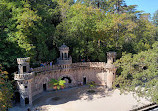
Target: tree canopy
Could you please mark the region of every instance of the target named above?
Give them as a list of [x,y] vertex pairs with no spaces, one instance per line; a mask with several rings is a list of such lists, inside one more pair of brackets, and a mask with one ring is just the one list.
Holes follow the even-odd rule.
[[11,81],[8,80],[8,72],[6,71],[1,70],[3,69],[1,65],[0,66],[0,109],[1,111],[5,111],[9,108],[10,108],[12,104],[11,105],[11,101],[13,94],[13,90],[12,86]]
[[[156,61],[157,52],[153,45],[157,43],[158,38],[157,17],[157,12],[154,13],[153,21],[150,20],[150,15],[136,10],[137,5],[126,5],[125,0],[0,0],[0,62],[7,70],[10,73],[14,72],[17,68],[16,58],[21,57],[31,57],[31,63],[38,61],[39,62],[43,62],[55,60],[59,56],[58,47],[64,43],[70,47],[70,56],[72,54],[73,62],[77,62],[84,58],[85,60],[96,61],[106,61],[106,51],[117,51],[117,58],[121,58],[119,64],[122,69],[121,76],[117,79],[121,81],[122,75],[124,79],[128,82],[122,82],[120,85],[127,83],[130,83],[126,85],[135,85],[139,86],[137,82],[145,80],[139,79],[141,80],[135,78],[141,78],[141,75],[145,74],[149,76],[149,79],[156,75]],[[139,83],[140,85],[148,83],[147,79],[144,83]],[[126,52],[126,55],[122,54],[122,52]],[[130,80],[138,81],[134,83]],[[157,87],[155,83],[153,88]],[[145,66],[141,66],[139,65],[145,64]],[[131,66],[132,63],[135,66]],[[144,67],[147,70],[143,70]],[[132,69],[129,71],[130,67]],[[128,78],[127,80],[126,75]]]
[[132,54],[130,53],[126,54],[124,53],[122,57],[118,60],[117,60],[115,64],[122,70],[120,75],[117,78],[114,85],[121,87],[119,88],[128,91],[133,91],[140,95],[141,96],[145,96],[151,98],[151,100],[158,103],[158,65],[158,42],[157,42],[153,44],[153,48],[146,51],[143,51],[137,54]]

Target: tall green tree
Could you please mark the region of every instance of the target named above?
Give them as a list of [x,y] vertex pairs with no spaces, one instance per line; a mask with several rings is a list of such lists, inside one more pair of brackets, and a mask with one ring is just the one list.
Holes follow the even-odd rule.
[[153,18],[153,22],[157,27],[158,25],[158,10],[156,11],[155,12]]
[[0,67],[0,109],[1,111],[5,111],[12,106],[11,101],[11,100],[13,96],[13,90],[12,86],[11,81],[8,80],[8,72],[7,71],[3,71],[2,68],[1,64]]
[[116,65],[122,69],[121,75],[118,76],[115,82],[115,85],[119,86],[121,90],[130,91],[136,92],[139,96],[145,96],[152,100],[153,102],[157,102],[158,103],[158,66],[157,68],[158,64],[158,42],[156,42],[153,44],[153,48],[148,50],[149,51],[143,51],[137,54],[132,55],[131,53],[127,54],[123,54],[122,58],[121,59],[116,61]]

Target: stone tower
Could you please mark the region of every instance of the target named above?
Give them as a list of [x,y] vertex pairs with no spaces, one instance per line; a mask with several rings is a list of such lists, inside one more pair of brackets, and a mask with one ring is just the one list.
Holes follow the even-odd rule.
[[14,80],[18,81],[17,82],[17,85],[18,91],[20,94],[20,102],[21,106],[25,106],[27,104],[32,105],[32,94],[31,85],[34,74],[33,72],[30,72],[30,68],[29,61],[30,63],[30,59],[29,57],[27,58],[17,58],[18,68],[18,74],[15,73],[14,76]]
[[115,78],[116,72],[116,68],[114,64],[113,66],[113,62],[115,62],[116,58],[116,52],[107,52],[107,62],[106,66],[107,72],[107,85],[108,89],[111,89],[112,87],[113,82]]
[[69,68],[72,63],[72,59],[70,55],[70,58],[68,53],[69,51],[69,47],[67,47],[64,43],[60,48],[59,46],[60,56],[57,60],[57,62],[59,65],[63,65],[63,68]]

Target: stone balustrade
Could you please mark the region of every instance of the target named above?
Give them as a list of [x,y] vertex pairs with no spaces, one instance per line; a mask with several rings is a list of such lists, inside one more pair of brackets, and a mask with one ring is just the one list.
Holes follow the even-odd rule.
[[61,65],[68,64],[72,64],[72,58],[70,57],[71,58],[64,59],[64,60],[60,58],[57,59],[57,63]]
[[17,58],[17,63],[20,64],[29,63],[30,61],[30,57],[26,57],[28,58]]
[[32,71],[35,72],[40,72],[54,70],[58,70],[63,69],[61,70],[68,69],[79,67],[94,67],[105,68],[106,67],[106,63],[104,62],[80,62],[78,63],[73,63],[70,65],[71,64],[57,65],[51,65],[53,66],[47,65],[48,66],[34,68]]
[[28,73],[18,74],[14,74],[14,80],[26,80],[30,79],[34,76],[34,72],[30,72],[32,73]]
[[38,67],[33,69],[33,72],[40,72],[53,70],[57,70],[70,68],[70,65],[68,64],[64,65],[51,65],[53,66],[48,65],[43,67]]
[[106,64],[105,62],[81,62],[77,63],[73,63],[72,66],[73,67],[96,67],[105,68]]

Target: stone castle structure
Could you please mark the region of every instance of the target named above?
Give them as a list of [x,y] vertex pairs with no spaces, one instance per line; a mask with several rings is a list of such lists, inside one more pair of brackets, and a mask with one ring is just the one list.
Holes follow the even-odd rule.
[[116,58],[116,52],[107,52],[107,63],[103,62],[86,62],[72,63],[72,57],[68,55],[69,49],[66,45],[62,45],[59,49],[60,53],[60,56],[57,60],[57,64],[53,65],[48,65],[44,67],[40,67],[34,68],[30,71],[30,64],[29,66],[30,59],[29,57],[25,58],[17,58],[18,68],[18,73],[14,73],[14,80],[16,80],[17,86],[17,90],[19,94],[20,98],[20,102],[21,106],[25,106],[27,104],[32,105],[32,101],[33,101],[35,96],[47,90],[52,90],[52,87],[49,86],[49,82],[51,78],[57,79],[61,78],[61,79],[66,81],[66,87],[70,87],[77,86],[79,83],[86,84],[91,81],[95,81],[96,84],[105,86],[108,88],[112,88],[112,84],[115,78],[116,72],[116,68],[113,64]]

